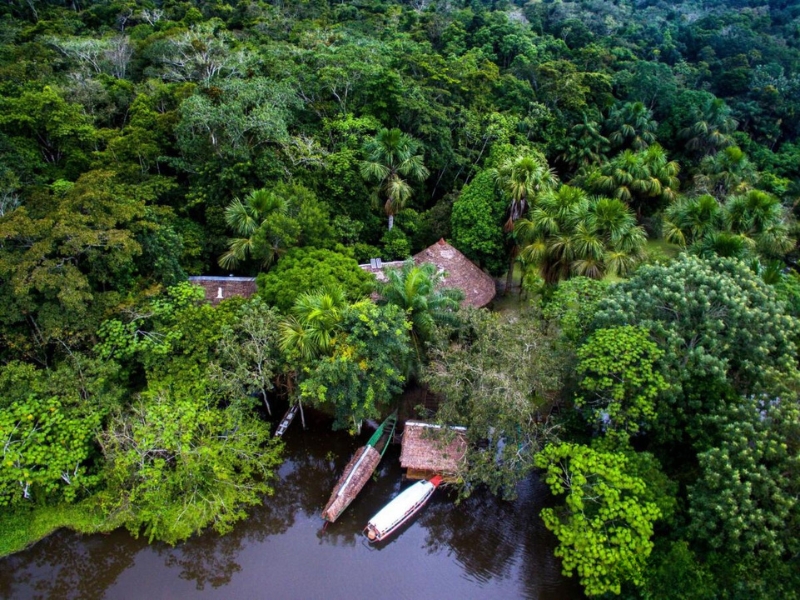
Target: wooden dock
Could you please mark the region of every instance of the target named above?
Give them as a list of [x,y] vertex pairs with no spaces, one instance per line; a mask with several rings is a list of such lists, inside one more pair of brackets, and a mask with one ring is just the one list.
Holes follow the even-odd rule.
[[290,406],[278,426],[275,433],[275,437],[282,437],[286,430],[289,426],[296,416],[299,410],[300,405],[299,402]]

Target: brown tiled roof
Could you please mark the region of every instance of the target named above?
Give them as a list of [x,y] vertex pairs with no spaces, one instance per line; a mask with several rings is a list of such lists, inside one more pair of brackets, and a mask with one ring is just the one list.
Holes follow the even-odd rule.
[[460,289],[464,292],[465,298],[462,304],[480,307],[487,305],[494,298],[496,291],[494,280],[473,263],[459,251],[441,238],[438,242],[417,254],[413,258],[416,264],[429,263],[436,265],[440,271],[446,272],[443,281],[444,286]]
[[191,284],[199,285],[205,290],[205,299],[213,304],[218,304],[221,300],[236,296],[248,298],[252,296],[256,293],[256,283],[255,278],[245,277],[196,276],[188,278]]
[[445,429],[439,426],[417,421],[406,421],[403,435],[400,461],[402,468],[425,471],[430,471],[440,474],[454,474],[460,471],[460,464],[464,459],[467,447],[465,435],[466,430],[461,427],[452,427]]

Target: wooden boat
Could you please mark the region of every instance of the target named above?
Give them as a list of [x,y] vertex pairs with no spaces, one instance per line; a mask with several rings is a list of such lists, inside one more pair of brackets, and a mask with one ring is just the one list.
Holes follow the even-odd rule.
[[370,478],[381,460],[393,436],[397,420],[397,413],[394,412],[378,427],[365,446],[358,449],[346,467],[322,513],[322,517],[332,523],[339,517],[355,498]]
[[437,475],[430,479],[417,482],[405,490],[396,497],[372,518],[364,530],[370,542],[376,542],[383,541],[410,519],[425,505],[433,493],[443,480],[441,476]]

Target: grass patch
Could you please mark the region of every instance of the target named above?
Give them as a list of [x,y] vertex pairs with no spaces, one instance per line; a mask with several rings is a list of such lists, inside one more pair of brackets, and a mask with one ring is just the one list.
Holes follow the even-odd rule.
[[65,527],[81,533],[93,533],[109,531],[116,527],[110,523],[96,506],[91,497],[79,503],[11,510],[0,519],[0,558],[21,551],[59,529]]
[[646,253],[652,258],[658,258],[663,256],[664,258],[669,259],[675,258],[681,252],[681,247],[675,244],[670,243],[662,239],[649,239],[646,243]]

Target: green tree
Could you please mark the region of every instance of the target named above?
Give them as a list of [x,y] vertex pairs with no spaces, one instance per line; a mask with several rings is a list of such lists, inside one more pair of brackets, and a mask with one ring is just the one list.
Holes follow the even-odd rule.
[[721,149],[732,144],[731,134],[737,129],[738,123],[731,115],[731,110],[723,100],[712,96],[705,101],[701,106],[696,107],[692,119],[692,124],[680,131],[680,135],[687,140],[685,147],[701,155],[714,154]]
[[800,382],[795,356],[798,322],[786,314],[774,291],[742,263],[731,259],[716,258],[705,260],[692,255],[683,254],[667,265],[645,265],[629,280],[613,287],[598,309],[592,328],[596,329],[631,325],[649,331],[652,339],[664,353],[661,363],[669,389],[660,395],[657,407],[658,422],[652,433],[659,439],[672,442],[683,441],[701,445],[712,443],[716,431],[707,420],[711,416],[719,413],[732,397],[748,397],[763,394],[778,395]]
[[774,195],[758,190],[752,190],[744,194],[731,197],[722,205],[713,196],[707,195],[680,199],[666,209],[664,217],[664,233],[667,240],[689,248],[700,254],[717,254],[723,256],[745,257],[749,254],[755,254],[767,259],[782,257],[796,245],[790,235],[790,221],[788,212]]
[[506,211],[506,206],[497,192],[492,172],[487,169],[477,174],[471,182],[464,187],[454,204],[451,216],[452,243],[471,260],[494,274],[501,274],[506,266],[506,253],[501,225]]
[[757,176],[755,168],[746,155],[738,146],[728,146],[715,154],[704,157],[700,162],[699,171],[694,178],[694,187],[699,191],[712,194],[720,199],[732,194],[742,193],[752,188]]
[[388,230],[392,229],[395,214],[404,208],[412,193],[412,188],[405,178],[409,178],[415,181],[424,181],[429,173],[423,162],[424,158],[418,142],[397,128],[389,129],[384,128],[364,144],[363,150],[366,158],[360,165],[361,177],[379,184],[380,192],[385,198],[384,209],[388,219]]
[[98,483],[98,479],[91,469],[90,457],[93,450],[93,441],[99,427],[101,415],[98,411],[86,414],[64,405],[57,397],[42,398],[32,392],[24,401],[0,402],[0,445],[2,449],[0,468],[0,505],[16,505],[26,501],[35,501],[41,503],[44,499],[72,501],[88,488],[92,488]]
[[[540,194],[554,187],[558,181],[556,174],[549,166],[544,156],[537,151],[506,158],[497,168],[492,171],[497,186],[510,200],[507,219],[504,228],[506,232],[513,232],[516,221],[526,214],[529,204],[529,198],[532,202]],[[513,277],[514,266],[519,248],[514,242],[511,249],[505,292],[510,289]]]
[[645,565],[654,545],[651,541],[654,523],[662,514],[654,502],[643,501],[648,489],[640,478],[628,475],[627,460],[623,454],[596,451],[588,447],[572,444],[552,444],[537,454],[534,460],[536,467],[545,470],[544,479],[554,494],[566,496],[564,507],[543,509],[541,514],[545,524],[559,539],[559,546],[555,552],[562,560],[564,574],[577,573],[587,595],[593,596],[609,593],[620,594],[623,583],[630,582],[638,586],[643,585]]
[[797,443],[800,435],[800,410],[794,398],[763,398],[744,398],[712,417],[721,431],[721,445],[699,454],[698,458],[702,474],[696,483],[689,488],[690,535],[698,544],[737,562],[744,556],[755,558],[758,564],[766,565],[773,561],[791,561],[798,551],[797,528],[800,524],[800,504],[797,499],[797,492],[800,487],[800,448]]
[[341,286],[351,301],[368,295],[374,287],[374,276],[360,268],[354,259],[337,251],[311,248],[294,248],[286,253],[277,266],[268,273],[262,273],[257,278],[259,293],[264,300],[284,313],[288,311],[301,294],[324,287]]
[[392,305],[378,306],[369,300],[363,300],[343,309],[336,336],[332,340],[329,352],[304,368],[300,384],[300,396],[318,406],[331,409],[335,415],[334,430],[348,427],[357,432],[364,419],[381,417],[382,408],[390,406],[394,397],[402,391],[403,367],[410,351],[408,332],[410,326],[402,309]]
[[233,402],[242,402],[243,398],[258,394],[271,415],[271,408],[268,397],[268,392],[273,389],[273,379],[278,375],[282,360],[279,344],[279,330],[280,316],[275,309],[268,307],[261,298],[255,297],[245,303],[238,309],[232,322],[223,326],[220,339],[217,343],[215,357],[209,367],[209,379],[228,398]]
[[380,303],[394,305],[404,311],[411,324],[410,332],[412,344],[420,361],[423,354],[424,344],[431,341],[437,325],[457,322],[456,312],[465,296],[461,290],[443,287],[444,273],[438,272],[435,265],[428,263],[416,265],[413,260],[407,260],[400,269],[389,269],[385,271],[386,281],[378,284],[377,291],[380,297]]
[[611,196],[634,206],[640,216],[647,207],[651,212],[660,205],[676,198],[680,183],[678,178],[679,166],[675,161],[669,161],[665,151],[657,144],[653,144],[645,150],[638,152],[627,150],[609,161],[584,177],[578,178],[577,183],[596,193]]
[[136,190],[116,183],[112,173],[92,171],[85,174],[75,183],[51,195],[39,196],[0,219],[0,288],[7,300],[0,309],[0,318],[5,324],[6,343],[24,353],[42,351],[54,344],[76,346],[86,343],[99,325],[105,311],[114,307],[135,284],[135,259],[141,252],[141,247],[131,229],[146,216],[145,203]]
[[543,279],[550,284],[574,275],[601,278],[607,273],[626,275],[643,256],[646,235],[643,228],[636,225],[635,217],[624,203],[615,199],[601,198],[589,199],[584,191],[579,188],[563,185],[556,190],[542,194],[530,212],[529,218],[518,221],[516,231],[522,247],[520,255],[527,262],[538,265]]
[[332,241],[333,234],[327,205],[318,201],[315,194],[301,185],[280,183],[271,190],[263,189],[252,191],[244,202],[237,198],[225,209],[225,222],[240,237],[230,240],[229,249],[218,261],[223,268],[234,269],[248,259],[257,261],[260,267],[268,267],[292,246],[297,245],[326,246]]
[[310,361],[322,355],[330,354],[335,343],[336,336],[340,329],[343,312],[349,305],[343,289],[338,285],[310,292],[301,293],[296,299],[291,309],[291,315],[280,324],[280,342],[282,350],[291,358],[297,356],[306,361]]
[[608,433],[620,431],[629,434],[635,434],[650,427],[656,417],[656,404],[659,394],[668,388],[665,378],[658,372],[658,362],[664,354],[650,338],[648,332],[641,328],[627,326],[608,329],[598,329],[577,351],[579,361],[577,369],[581,393],[575,400],[577,407],[589,410],[590,420],[596,428]]
[[572,127],[569,134],[562,147],[560,159],[574,169],[585,169],[603,161],[609,148],[609,140],[601,134],[599,125],[594,121],[589,120],[588,116],[584,114],[581,122]]
[[657,124],[653,117],[652,110],[648,109],[642,102],[629,102],[613,108],[606,123],[607,130],[611,131],[609,139],[616,147],[629,147],[636,151],[640,151],[645,149],[656,141],[655,134]]
[[440,342],[429,350],[430,361],[421,378],[433,392],[441,396],[441,402],[435,419],[444,425],[466,425],[468,446],[465,463],[459,466],[459,476],[465,484],[461,492],[466,494],[477,485],[485,484],[495,493],[501,493],[508,498],[515,497],[517,484],[530,474],[535,456],[547,442],[556,439],[558,427],[551,417],[551,413],[558,400],[558,390],[562,387],[570,359],[554,336],[542,330],[531,316],[524,314],[513,320],[506,320],[493,313],[469,308],[464,310],[463,323],[455,332],[445,329],[436,337]]
[[128,411],[117,413],[99,439],[106,461],[104,476],[107,487],[100,495],[101,505],[110,518],[121,520],[134,536],[143,531],[150,541],[155,539],[174,544],[211,526],[219,533],[230,532],[234,523],[246,516],[245,507],[260,504],[264,495],[272,492],[269,482],[280,462],[281,443],[270,437],[269,425],[234,406],[221,408],[212,401],[207,381],[200,377],[192,381],[152,382]]
[[684,247],[700,242],[710,235],[724,226],[723,210],[716,198],[707,194],[699,196],[689,197],[682,197],[668,207],[664,214],[664,238],[668,241]]

